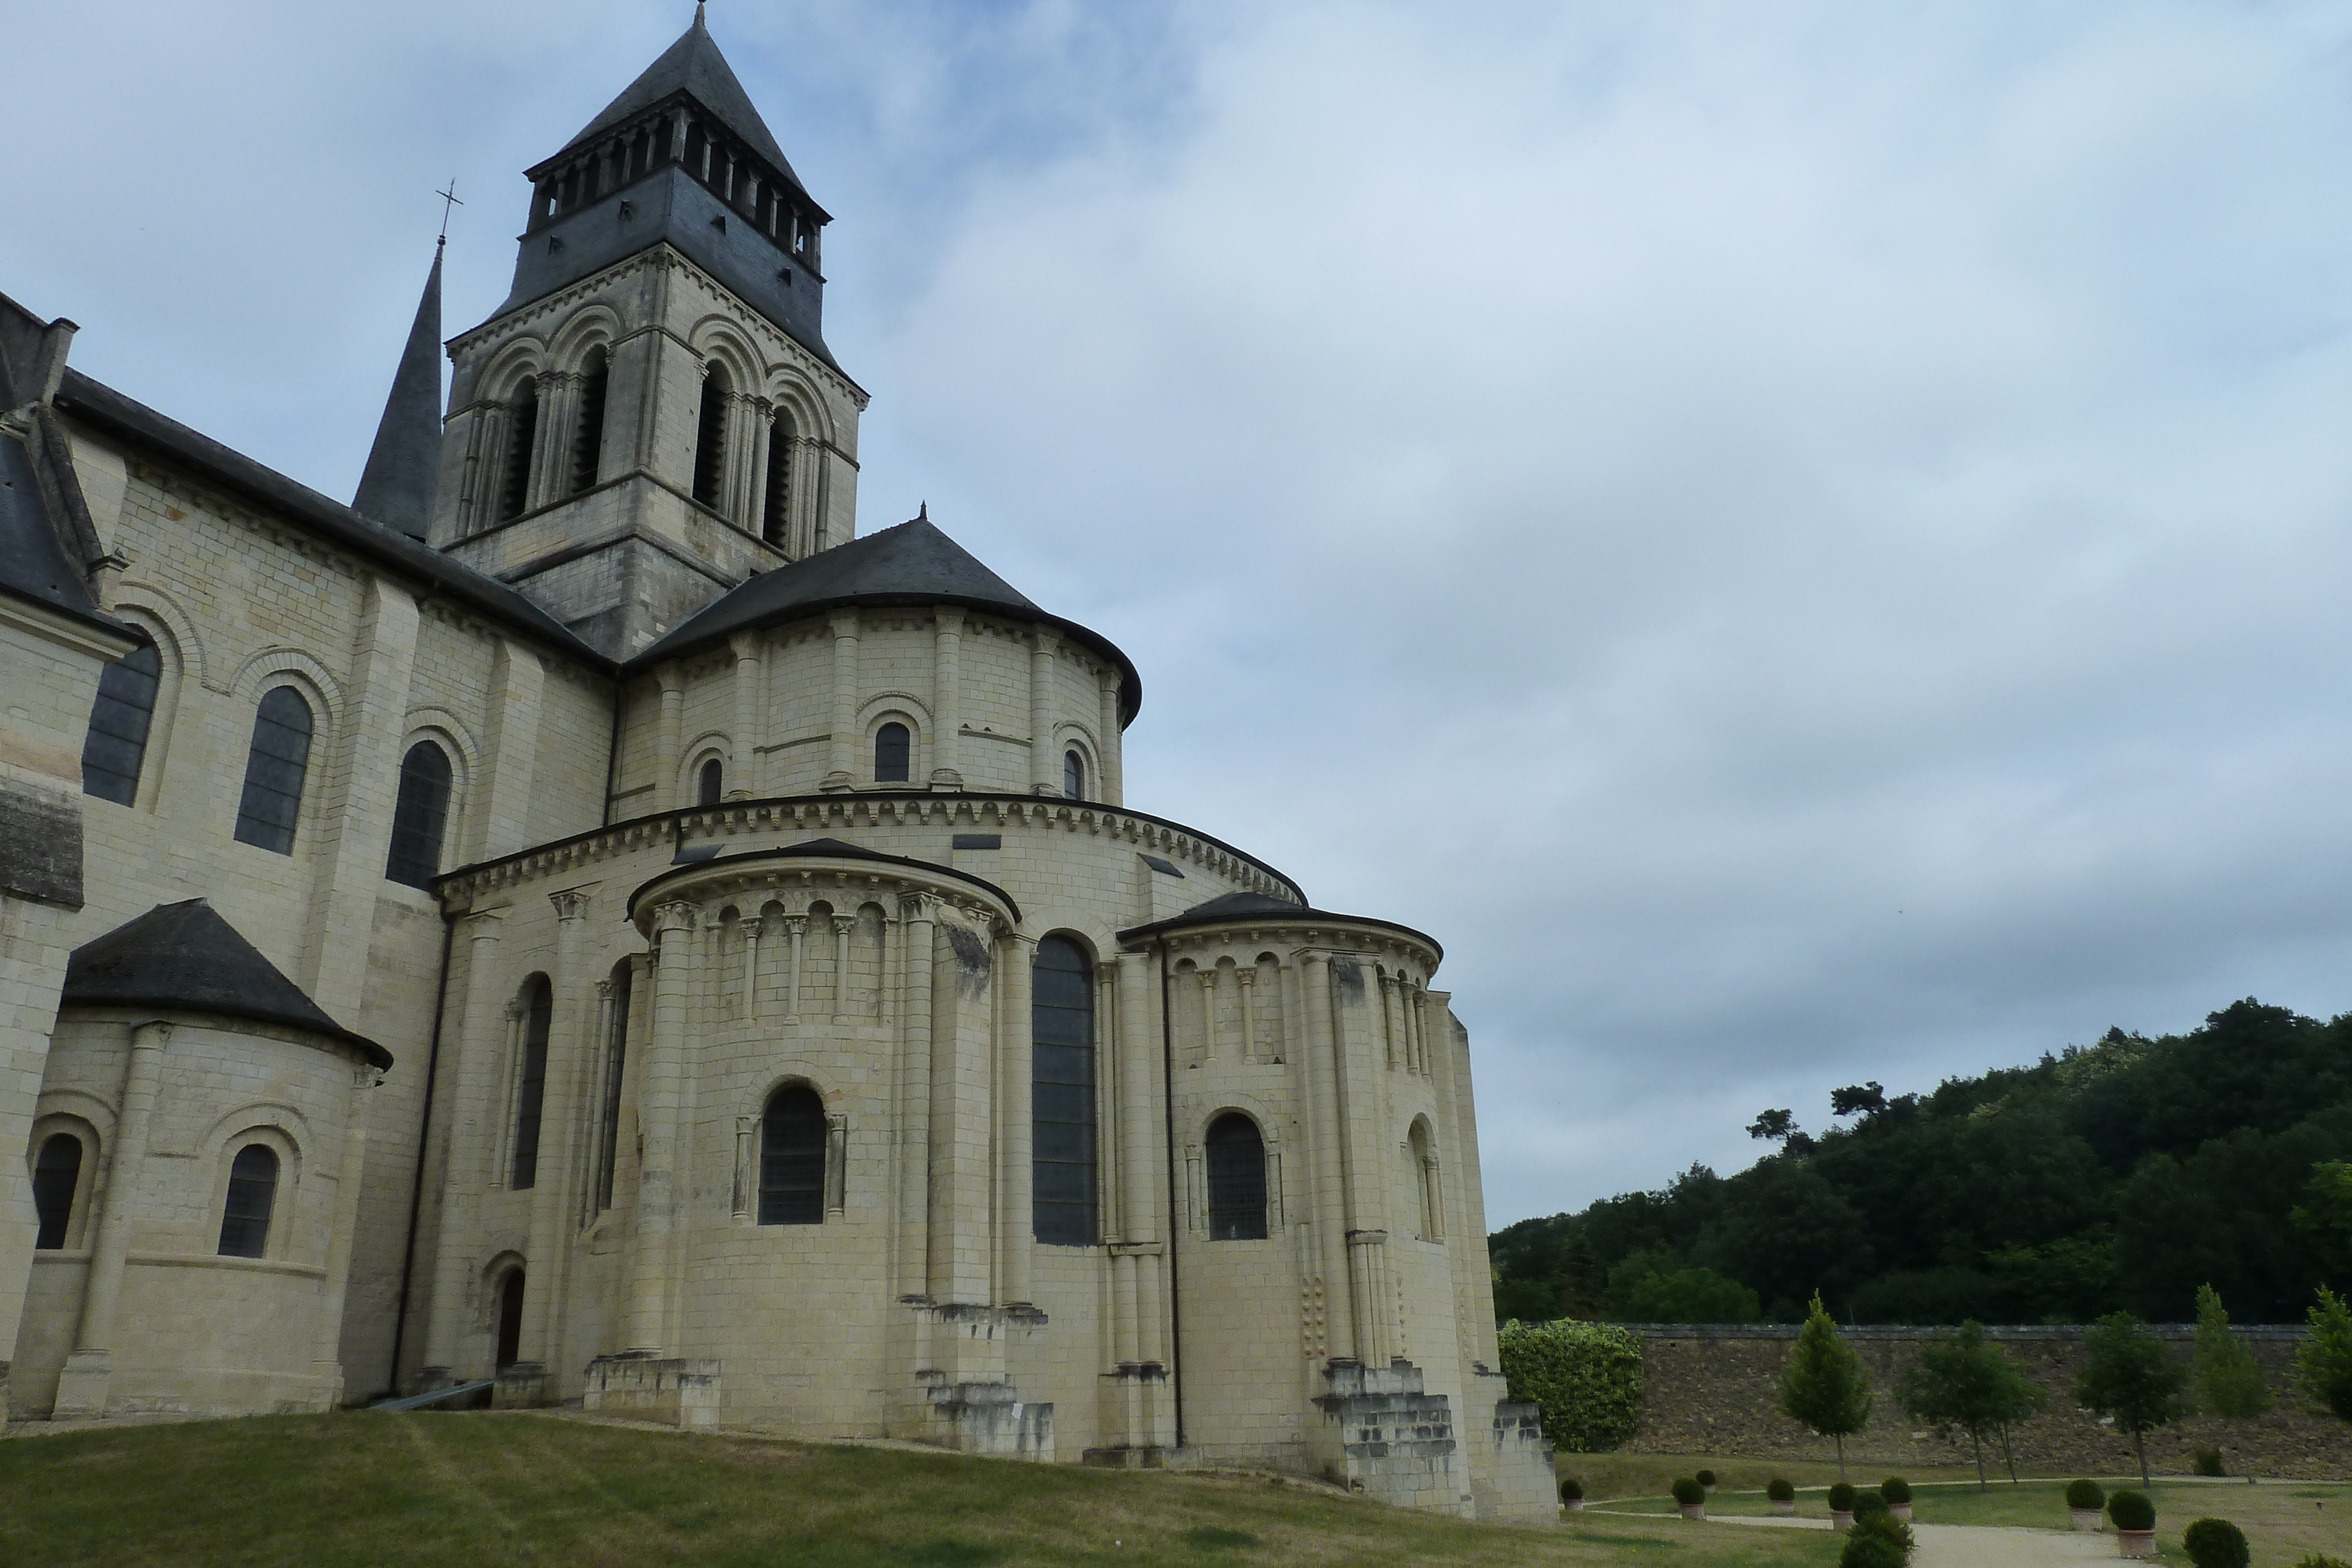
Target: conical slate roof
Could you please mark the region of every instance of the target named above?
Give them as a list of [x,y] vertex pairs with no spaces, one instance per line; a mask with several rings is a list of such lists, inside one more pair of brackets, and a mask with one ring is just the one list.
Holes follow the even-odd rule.
[[681,92],[688,94],[796,186],[801,183],[708,30],[700,5],[690,28],[562,149],[566,152]]
[[642,669],[739,631],[835,607],[857,605],[952,604],[1053,625],[1112,660],[1122,673],[1122,721],[1131,717],[1139,702],[1139,678],[1125,654],[1096,632],[1044,612],[930,522],[925,515],[751,578],[696,612],[629,662],[632,669]]
[[1122,942],[1139,940],[1156,935],[1189,927],[1238,924],[1280,924],[1289,925],[1325,922],[1381,927],[1425,944],[1443,961],[1443,946],[1424,933],[1395,922],[1334,912],[1286,902],[1254,892],[1237,891],[1207,900],[1174,916],[1120,931],[1118,935]]
[[70,1005],[181,1009],[257,1020],[327,1036],[360,1048],[379,1071],[392,1066],[393,1056],[377,1043],[340,1026],[202,899],[159,906],[73,951],[68,963],[61,1000]]
[[353,510],[385,527],[421,539],[425,537],[436,479],[441,439],[441,299],[442,246],[438,245],[369,457],[352,501]]

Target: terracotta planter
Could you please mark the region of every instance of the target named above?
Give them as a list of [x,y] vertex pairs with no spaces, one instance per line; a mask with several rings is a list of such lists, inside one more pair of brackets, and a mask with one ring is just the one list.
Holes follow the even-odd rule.
[[1913,1506],[1910,1502],[1889,1504],[1891,1513],[1895,1519],[1906,1522],[1912,1521],[1913,1516]]
[[1792,1516],[1797,1510],[1794,1500],[1782,1501],[1774,1500],[1769,1503],[1770,1512],[1775,1515],[1783,1516]]
[[1849,1531],[1853,1524],[1853,1513],[1850,1511],[1843,1511],[1832,1510],[1830,1513],[1833,1530],[1841,1531]]
[[2076,1531],[2095,1532],[2101,1529],[2102,1511],[2097,1509],[2070,1509],[2068,1512],[2073,1527]]
[[1705,1516],[1705,1503],[1678,1504],[1681,1516],[1689,1520],[1703,1520]]
[[1704,1485],[1703,1490],[1706,1495],[1712,1496],[1717,1489],[1715,1484],[1709,1483]]
[[2151,1559],[2158,1555],[2156,1541],[2156,1532],[2153,1529],[2146,1531],[2130,1531],[2119,1530],[2116,1531],[2120,1555],[2126,1558]]
[[1585,1500],[1580,1498],[1576,1499],[1563,1500],[1561,1506],[1566,1510],[1571,1511],[1581,1511],[1585,1505]]

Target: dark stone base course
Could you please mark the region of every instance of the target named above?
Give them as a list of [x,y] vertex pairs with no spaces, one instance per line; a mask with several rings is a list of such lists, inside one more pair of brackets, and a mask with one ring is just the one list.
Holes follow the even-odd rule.
[[[1643,1343],[1645,1386],[1642,1423],[1625,1448],[1633,1452],[1769,1457],[1834,1462],[1837,1448],[1780,1413],[1776,1393],[1778,1373],[1793,1348],[1796,1326],[1628,1324]],[[2189,1475],[2197,1448],[2219,1448],[2230,1474],[2286,1479],[2340,1479],[2352,1475],[2352,1429],[2317,1406],[2301,1388],[2293,1356],[2306,1334],[2301,1326],[2252,1326],[2236,1331],[2252,1344],[2274,1403],[2260,1420],[2240,1423],[2198,1417],[2146,1435],[2150,1471]],[[2138,1468],[2130,1438],[2074,1404],[2087,1326],[1989,1327],[1987,1333],[2050,1397],[2044,1413],[2009,1433],[2019,1475],[2131,1474]],[[1855,1327],[1841,1331],[1860,1354],[1877,1391],[1872,1420],[1844,1443],[1848,1466],[1896,1470],[1933,1465],[1974,1466],[1974,1453],[1965,1432],[1946,1440],[1904,1414],[1895,1392],[1922,1344],[1945,1331],[1906,1327]],[[2186,1325],[2153,1325],[2174,1355],[2186,1363],[2192,1354],[2193,1330]],[[1988,1475],[2006,1476],[1998,1439],[1989,1433],[1984,1454]]]

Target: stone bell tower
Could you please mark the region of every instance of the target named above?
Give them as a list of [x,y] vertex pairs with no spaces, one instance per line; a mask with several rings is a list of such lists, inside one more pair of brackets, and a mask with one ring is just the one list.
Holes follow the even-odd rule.
[[534,187],[510,295],[488,320],[449,342],[453,374],[428,536],[433,544],[516,587],[601,650],[619,659],[639,652],[703,603],[754,575],[846,541],[855,534],[856,423],[867,395],[840,370],[822,337],[822,232],[830,216],[809,196],[709,35],[699,6],[692,27],[558,153],[526,172]]

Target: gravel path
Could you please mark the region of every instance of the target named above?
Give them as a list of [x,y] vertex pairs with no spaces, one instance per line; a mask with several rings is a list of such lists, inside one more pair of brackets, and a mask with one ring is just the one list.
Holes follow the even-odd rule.
[[[2118,1560],[2114,1537],[2106,1533],[2083,1533],[2010,1527],[1979,1527],[1916,1523],[1912,1527],[1918,1546],[1911,1568],[2062,1568],[2065,1565]],[[1706,1522],[1752,1527],[1827,1530],[1832,1527],[1826,1520],[1766,1516],[1715,1516]]]

